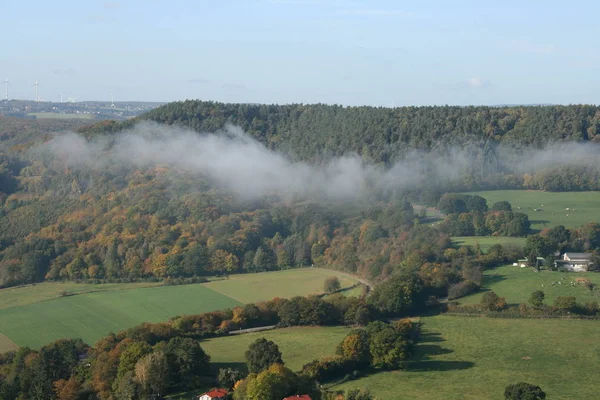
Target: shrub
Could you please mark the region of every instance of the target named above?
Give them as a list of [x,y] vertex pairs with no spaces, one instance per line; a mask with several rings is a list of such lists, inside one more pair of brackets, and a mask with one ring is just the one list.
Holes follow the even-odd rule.
[[467,280],[454,285],[450,286],[448,290],[448,299],[451,300],[458,299],[478,290],[479,286],[475,282]]
[[576,298],[573,296],[558,296],[554,302],[554,306],[560,310],[565,311],[574,311],[577,307]]
[[532,292],[531,296],[530,297],[529,302],[533,307],[538,308],[542,307],[544,302],[545,295],[543,291],[539,290]]
[[503,297],[499,297],[495,292],[489,291],[484,294],[481,301],[481,305],[486,309],[490,311],[499,311],[504,309],[507,307],[507,303]]
[[330,276],[325,280],[324,285],[324,291],[327,293],[332,293],[337,291],[341,288],[341,284],[339,280],[336,276]]
[[506,400],[544,400],[546,397],[546,395],[539,386],[534,385],[524,382],[520,382],[520,383],[508,385],[505,389],[504,396]]

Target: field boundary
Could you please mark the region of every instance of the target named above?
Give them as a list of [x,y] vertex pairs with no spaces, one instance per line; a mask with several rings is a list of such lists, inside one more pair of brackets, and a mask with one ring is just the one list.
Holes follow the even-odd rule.
[[0,334],[0,353],[6,353],[6,352],[19,349],[19,346],[7,336],[1,333]]
[[447,315],[453,317],[485,318],[500,319],[554,319],[577,320],[600,320],[600,317],[596,316],[576,315],[571,315],[567,316],[563,315],[558,315],[554,316],[548,315],[530,315],[512,314],[508,313],[504,314],[500,313],[493,315],[482,313],[459,313],[447,312],[440,315]]

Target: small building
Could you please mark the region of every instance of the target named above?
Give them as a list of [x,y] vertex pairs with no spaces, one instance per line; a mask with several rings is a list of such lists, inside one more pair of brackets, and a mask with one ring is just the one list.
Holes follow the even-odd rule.
[[224,400],[228,398],[228,392],[227,390],[222,388],[217,388],[219,389],[214,389],[208,392],[201,394],[196,397],[196,400]]
[[283,400],[312,400],[310,396],[306,394],[302,395],[297,395],[284,398]]
[[592,253],[564,253],[562,259],[555,261],[555,268],[563,270],[577,272],[587,271],[592,264]]

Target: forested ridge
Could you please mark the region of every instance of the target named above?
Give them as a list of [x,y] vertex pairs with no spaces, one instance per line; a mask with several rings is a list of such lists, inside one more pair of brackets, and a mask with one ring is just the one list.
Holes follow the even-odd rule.
[[182,279],[226,273],[249,272],[316,265],[348,271],[372,280],[383,280],[399,269],[422,269],[425,276],[432,270],[444,277],[436,284],[441,294],[470,275],[471,262],[461,261],[471,254],[452,250],[449,234],[467,233],[523,236],[530,226],[521,214],[503,210],[480,215],[476,209],[469,217],[451,213],[439,230],[422,224],[427,218],[412,209],[415,202],[436,205],[441,195],[448,191],[486,187],[532,187],[568,182],[571,190],[595,189],[598,184],[596,168],[592,168],[588,177],[577,166],[560,168],[561,174],[541,170],[537,175],[504,173],[481,175],[482,167],[475,163],[460,182],[441,186],[425,179],[421,187],[378,194],[363,202],[328,202],[305,199],[292,200],[271,196],[250,200],[241,199],[205,178],[164,164],[136,168],[115,163],[94,170],[71,167],[62,158],[35,151],[37,145],[69,127],[88,137],[115,136],[142,120],[185,126],[200,132],[216,132],[228,123],[237,125],[269,148],[292,158],[318,164],[332,157],[350,153],[359,154],[365,163],[391,165],[412,149],[429,150],[457,147],[472,148],[477,160],[488,165],[498,144],[533,148],[564,141],[594,142],[600,140],[600,108],[591,106],[502,107],[415,107],[395,109],[317,105],[252,105],[189,101],[168,104],[131,121],[119,122],[108,121],[80,128],[62,123],[1,118],[0,188],[2,204],[0,212],[0,287],[49,280],[113,281],[147,279]]

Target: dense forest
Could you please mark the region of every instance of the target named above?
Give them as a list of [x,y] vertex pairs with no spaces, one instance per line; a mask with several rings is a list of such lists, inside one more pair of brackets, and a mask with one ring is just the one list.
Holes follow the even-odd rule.
[[[505,170],[500,148],[542,148],[555,143],[578,142],[591,149],[600,138],[600,108],[589,106],[511,107],[415,107],[395,109],[317,105],[269,106],[186,101],[166,105],[125,123],[109,121],[82,127],[80,122],[29,121],[7,118],[0,119],[0,252],[0,287],[47,280],[110,281],[166,278],[183,280],[208,275],[261,271],[315,265],[348,271],[377,282],[402,269],[431,270],[444,276],[438,287],[442,294],[470,274],[472,255],[452,249],[449,236],[459,234],[525,236],[530,227],[526,216],[507,209],[446,210],[445,220],[436,229],[427,224],[427,216],[414,208],[414,203],[436,205],[444,192],[485,188],[535,188],[551,190],[582,190],[599,188],[596,164],[553,164],[530,173]],[[457,180],[420,179],[420,185],[379,193],[361,201],[325,201],[308,198],[284,198],[268,192],[259,198],[243,199],[202,175],[163,163],[137,166],[114,163],[95,168],[73,166],[57,155],[38,151],[41,144],[66,129],[73,129],[91,140],[101,137],[115,138],[142,119],[186,127],[201,132],[217,132],[228,123],[237,125],[262,144],[290,159],[319,165],[336,156],[357,153],[364,163],[389,168],[412,151],[435,151],[450,157],[458,146],[473,152]]]

